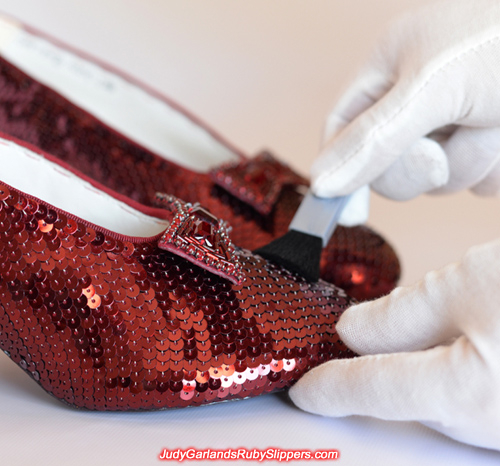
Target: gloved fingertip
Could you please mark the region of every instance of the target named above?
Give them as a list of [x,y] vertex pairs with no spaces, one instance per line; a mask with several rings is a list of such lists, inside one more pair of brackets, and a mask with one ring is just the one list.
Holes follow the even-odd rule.
[[320,173],[315,175],[311,169],[311,190],[315,196],[323,198],[330,198],[348,195],[352,193],[358,186],[351,187],[346,178],[342,179],[330,173],[326,172]]
[[366,185],[353,192],[349,201],[342,212],[338,221],[339,224],[348,227],[364,224],[368,220],[370,201],[370,190],[368,185]]
[[347,309],[342,315],[336,325],[336,330],[341,340],[353,351],[359,354],[366,354],[370,352],[367,348],[370,344],[370,335],[368,335],[362,330],[365,326],[363,323],[366,317],[366,312],[370,312],[369,305],[368,303],[361,303]]
[[336,330],[340,338],[351,350],[360,355],[367,355],[379,353],[389,353],[400,349],[405,346],[405,338],[406,332],[398,332],[398,327],[402,327],[400,320],[410,321],[416,318],[412,313],[405,299],[401,299],[402,289],[398,288],[390,294],[373,301],[369,301],[352,306],[345,311],[336,325]]
[[302,376],[289,390],[289,396],[293,403],[301,410],[316,414],[321,414],[324,409],[324,403],[331,398],[330,391],[331,384],[330,384],[324,367],[331,364],[330,363],[326,363],[313,369]]
[[311,412],[311,406],[310,393],[307,388],[307,383],[303,382],[303,378],[307,376],[307,374],[293,386],[289,390],[288,394],[293,403],[299,408],[304,411]]

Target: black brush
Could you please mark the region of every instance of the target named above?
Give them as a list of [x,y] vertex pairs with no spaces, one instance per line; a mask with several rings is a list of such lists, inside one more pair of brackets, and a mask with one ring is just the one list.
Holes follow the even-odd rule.
[[298,273],[309,281],[317,281],[320,276],[320,260],[322,250],[332,236],[341,213],[351,196],[347,196],[325,199],[316,197],[309,191],[304,198],[289,226],[289,230],[285,235],[254,251],[257,254],[272,262],[279,264],[291,271]]

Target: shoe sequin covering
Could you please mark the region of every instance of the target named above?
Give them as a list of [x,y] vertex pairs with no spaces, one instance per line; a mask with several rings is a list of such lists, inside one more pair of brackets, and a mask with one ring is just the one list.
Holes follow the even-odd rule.
[[[303,197],[293,187],[284,186],[271,212],[266,216],[214,183],[208,174],[198,173],[177,165],[154,154],[112,130],[94,117],[0,58],[0,131],[26,142],[62,160],[91,178],[115,191],[146,205],[153,205],[156,192],[168,193],[191,203],[199,202],[217,217],[226,220],[233,228],[231,235],[234,244],[253,251],[285,233]],[[350,295],[359,300],[372,299],[388,293],[395,287],[400,275],[399,261],[393,249],[382,237],[366,227],[349,228],[338,226],[329,244],[324,250],[321,262],[322,278],[342,288]]]
[[132,240],[102,230],[0,184],[0,348],[48,392],[71,406],[95,410],[145,410],[192,406],[254,396],[282,389],[291,385],[307,370],[330,359],[354,356],[338,338],[334,328],[340,314],[351,302],[342,290],[323,282],[312,284],[243,250],[237,250],[245,277],[242,284],[236,285],[157,247],[158,239]]

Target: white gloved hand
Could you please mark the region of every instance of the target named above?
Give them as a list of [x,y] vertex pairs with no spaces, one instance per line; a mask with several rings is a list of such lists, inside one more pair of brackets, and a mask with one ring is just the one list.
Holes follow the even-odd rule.
[[500,2],[496,0],[453,0],[435,3],[402,19],[391,28],[367,64],[333,110],[326,123],[324,146],[312,168],[313,192],[319,196],[328,197],[348,194],[367,184],[381,194],[396,200],[407,200],[425,192],[446,193],[469,188],[481,195],[499,195],[500,188]]
[[470,249],[461,263],[453,264],[439,271],[428,273],[422,281],[410,287],[398,288],[386,297],[352,307],[343,314],[337,326],[338,335],[354,351],[365,356],[352,359],[331,361],[317,367],[303,376],[289,392],[295,404],[306,411],[331,416],[366,415],[388,420],[417,420],[457,440],[479,446],[500,450],[500,239],[492,243]]

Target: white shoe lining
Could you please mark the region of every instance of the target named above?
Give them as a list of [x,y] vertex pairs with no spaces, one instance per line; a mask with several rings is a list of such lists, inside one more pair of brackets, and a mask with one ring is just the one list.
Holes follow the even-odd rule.
[[119,234],[136,237],[152,237],[162,232],[170,225],[167,221],[146,215],[134,209],[128,205],[97,189],[93,186],[60,166],[21,146],[11,141],[0,139],[0,156],[1,180],[14,188],[38,198],[83,219]]

